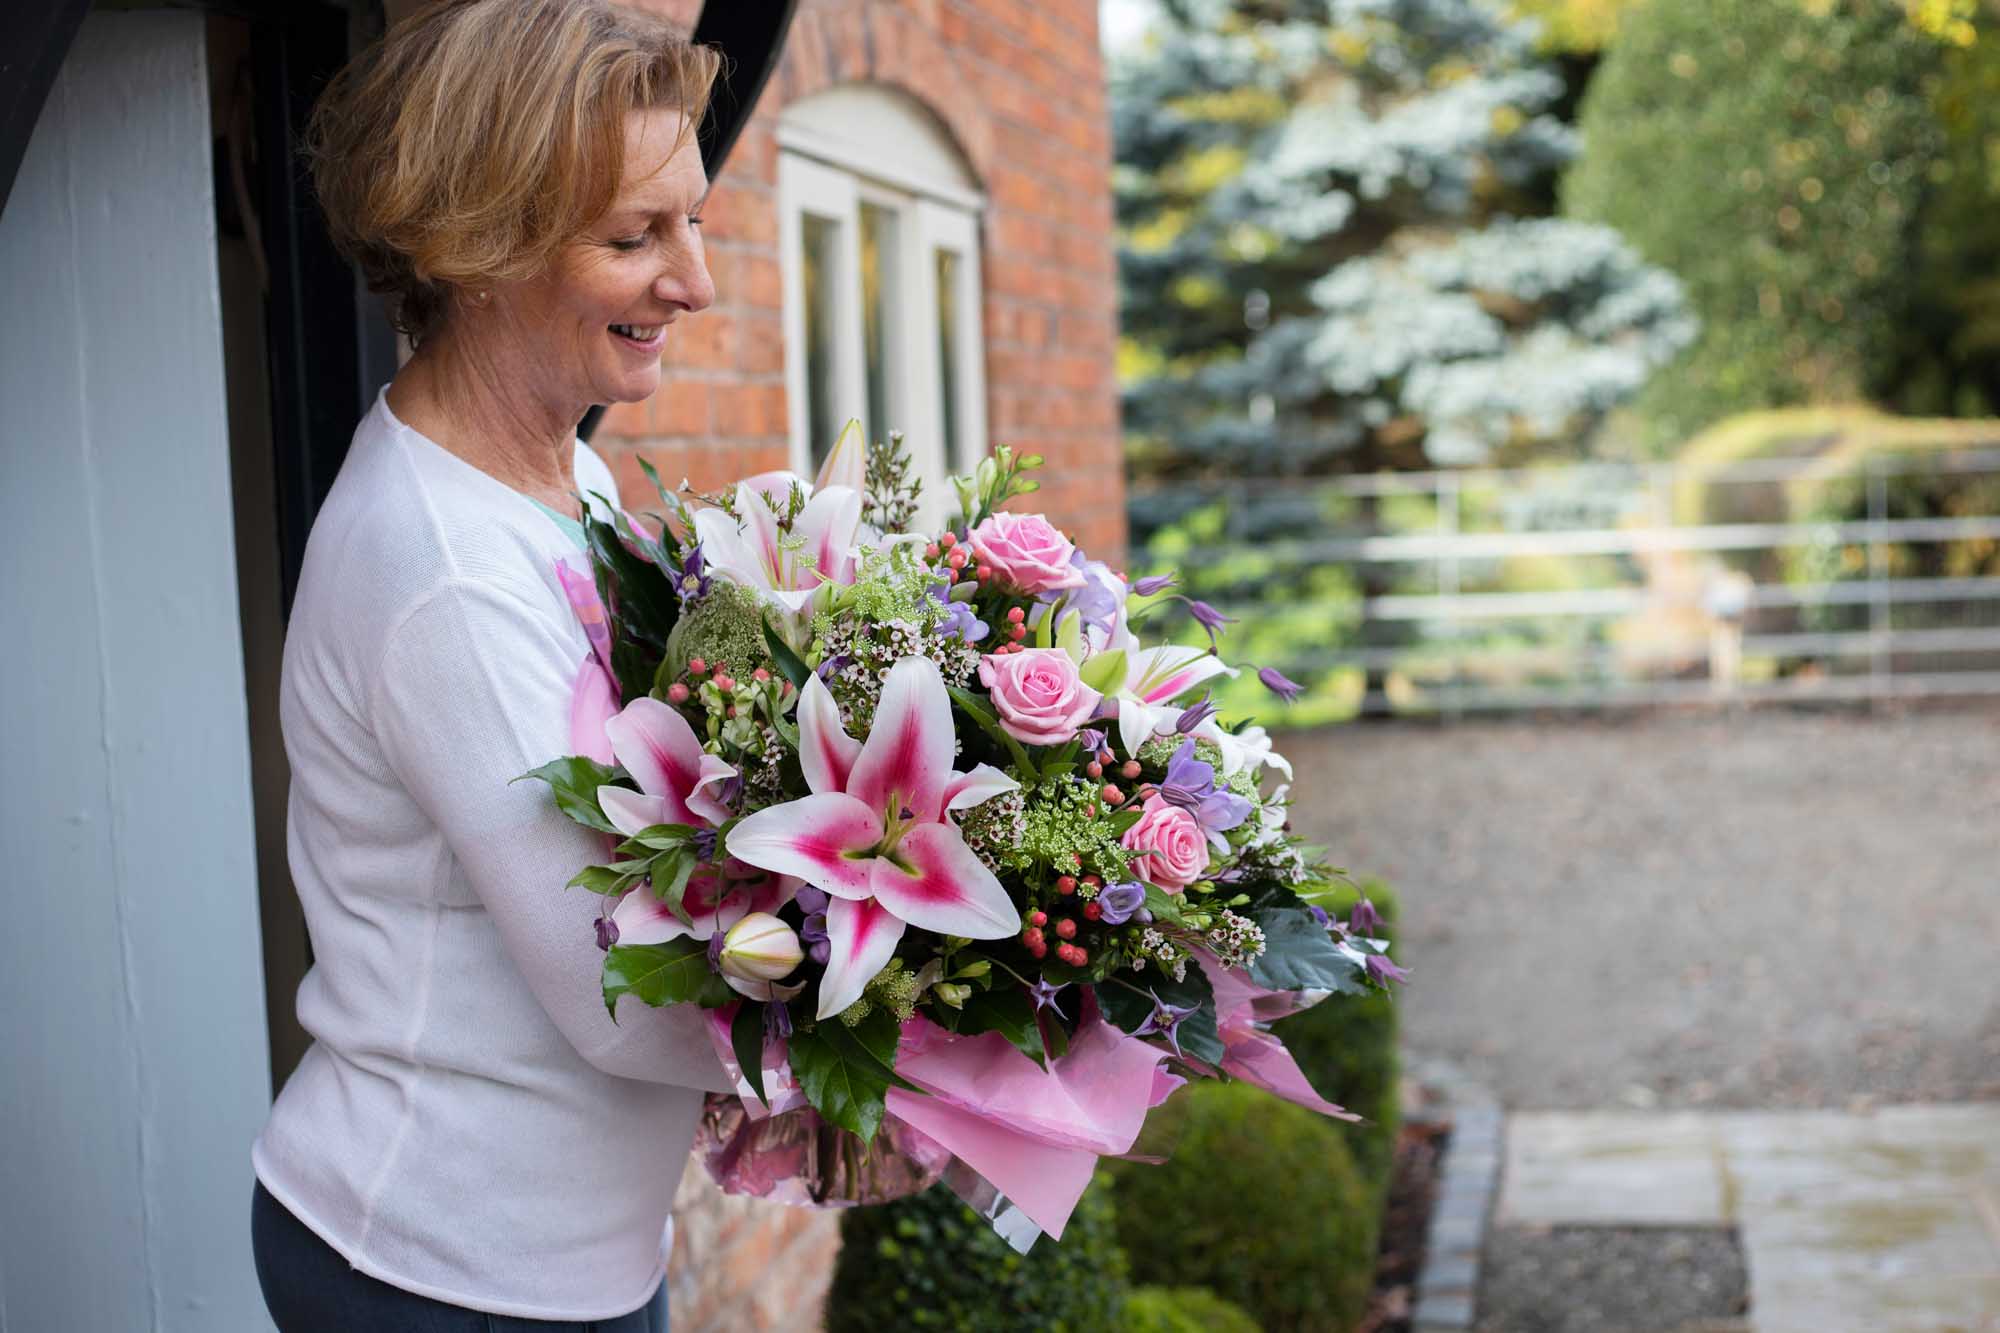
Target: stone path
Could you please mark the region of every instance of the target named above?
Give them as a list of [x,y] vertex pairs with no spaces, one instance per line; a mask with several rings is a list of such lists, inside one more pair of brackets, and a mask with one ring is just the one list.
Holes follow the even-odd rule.
[[1987,1333],[2000,1332],[2000,1105],[1916,1106],[1858,1114],[1836,1111],[1740,1112],[1523,1112],[1510,1116],[1496,1223],[1503,1226],[1730,1226],[1738,1230],[1748,1262],[1752,1303],[1745,1326],[1757,1333]]

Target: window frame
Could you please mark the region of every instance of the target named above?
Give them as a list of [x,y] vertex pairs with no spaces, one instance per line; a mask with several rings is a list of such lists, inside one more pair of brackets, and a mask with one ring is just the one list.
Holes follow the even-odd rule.
[[[985,200],[978,192],[889,163],[881,151],[865,153],[820,130],[788,124],[778,128],[779,237],[790,459],[793,470],[808,477],[815,471],[810,426],[803,250],[805,216],[829,219],[836,227],[830,283],[833,364],[827,377],[835,399],[830,420],[859,419],[869,440],[884,439],[890,426],[903,431],[924,484],[918,521],[934,525],[948,516],[948,475],[968,469],[986,454],[985,352],[980,232]],[[862,207],[886,208],[896,219],[895,265],[884,303],[885,401],[890,422],[869,420],[861,264]],[[954,294],[955,409],[959,432],[957,455],[948,458],[943,435],[944,413],[936,254],[941,248],[958,256]]]

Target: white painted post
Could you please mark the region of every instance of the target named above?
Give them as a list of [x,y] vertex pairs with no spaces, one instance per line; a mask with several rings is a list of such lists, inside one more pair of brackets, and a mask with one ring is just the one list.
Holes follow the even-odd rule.
[[203,15],[194,11],[98,12],[88,16],[38,120],[0,226],[0,568],[0,751],[6,767],[0,846],[6,913],[0,955],[0,1322],[8,1330],[268,1330],[249,1250],[250,1145],[268,1110],[270,1091],[223,366]]
[[1891,691],[1893,662],[1890,654],[1891,610],[1892,590],[1889,585],[1887,526],[1888,518],[1886,466],[1881,456],[1872,454],[1867,457],[1865,471],[1869,530],[1870,618],[1870,668],[1871,696],[1878,705]]

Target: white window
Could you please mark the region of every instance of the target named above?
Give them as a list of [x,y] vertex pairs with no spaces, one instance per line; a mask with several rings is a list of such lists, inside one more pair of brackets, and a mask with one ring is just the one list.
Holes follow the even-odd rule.
[[793,468],[812,476],[848,418],[858,418],[871,443],[901,430],[924,482],[924,520],[941,522],[949,506],[944,477],[970,467],[987,452],[978,218],[984,203],[975,179],[952,141],[920,108],[900,93],[873,85],[848,85],[789,105],[778,127],[781,259],[785,289],[786,364]]

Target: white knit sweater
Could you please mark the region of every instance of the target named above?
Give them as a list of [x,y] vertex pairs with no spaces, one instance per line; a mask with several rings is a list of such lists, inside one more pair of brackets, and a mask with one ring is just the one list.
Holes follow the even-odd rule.
[[[605,840],[559,815],[544,783],[509,781],[568,751],[570,691],[588,646],[552,571],[558,557],[581,558],[570,539],[537,504],[401,423],[380,398],[364,420],[310,536],[283,656],[281,721],[291,769],[288,852],[316,960],[297,993],[299,1019],[316,1040],[280,1094],[252,1158],[266,1188],[361,1271],[412,1292],[494,1313],[561,1321],[614,1318],[650,1300],[663,1271],[664,1230],[706,1089],[728,1087],[694,1010],[652,1010],[628,1000],[614,1026],[601,1000],[593,923],[600,900],[565,881],[608,850]],[[575,468],[579,490],[617,497],[605,463],[579,440]]]

